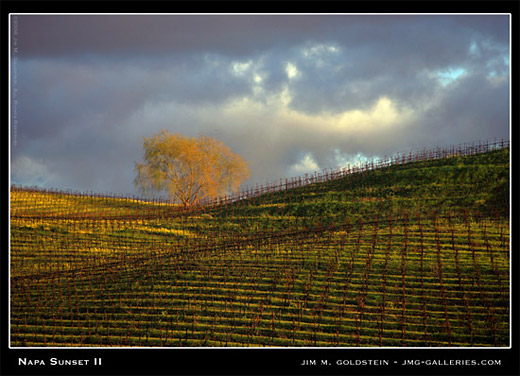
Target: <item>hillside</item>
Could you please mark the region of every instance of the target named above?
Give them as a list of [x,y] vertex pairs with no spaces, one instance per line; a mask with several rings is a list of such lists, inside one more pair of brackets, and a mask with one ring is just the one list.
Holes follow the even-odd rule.
[[319,347],[388,346],[392,347],[509,346],[509,147],[474,154],[448,153],[442,157],[424,159],[418,158],[350,170],[320,178],[308,176],[298,180],[282,181],[275,187],[259,187],[232,197],[185,210],[173,205],[127,198],[115,198],[11,188],[11,346],[294,346]]

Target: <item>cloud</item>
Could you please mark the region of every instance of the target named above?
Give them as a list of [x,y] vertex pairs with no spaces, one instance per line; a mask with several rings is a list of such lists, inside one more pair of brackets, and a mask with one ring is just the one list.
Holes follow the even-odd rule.
[[22,156],[12,161],[11,168],[11,183],[32,186],[45,186],[50,182],[56,177],[50,173],[44,162],[32,159],[26,156]]
[[446,86],[456,81],[467,72],[466,69],[462,68],[458,67],[460,68],[449,68],[445,70],[436,72],[436,75],[438,79],[442,86]]
[[299,162],[289,167],[289,176],[298,176],[320,170],[320,168],[313,158],[311,153],[307,153]]
[[134,163],[141,158],[142,138],[164,129],[189,136],[204,134],[220,139],[249,162],[253,174],[247,184],[255,184],[297,174],[315,167],[326,168],[426,146],[434,147],[470,141],[509,137],[509,18],[505,16],[383,16],[339,15],[295,16],[70,16],[20,15],[19,20],[19,52],[17,63],[17,143],[11,150],[13,175],[19,183],[108,192],[132,192]]
[[195,54],[201,51],[209,53],[220,53],[236,57],[247,56],[256,52],[277,46],[283,46],[305,40],[310,35],[318,36],[326,31],[328,18],[309,16],[223,15],[104,15],[100,16],[80,15],[19,16],[20,44],[20,52],[23,57],[39,57],[82,58],[97,55],[113,58],[136,56],[162,56],[184,54]]

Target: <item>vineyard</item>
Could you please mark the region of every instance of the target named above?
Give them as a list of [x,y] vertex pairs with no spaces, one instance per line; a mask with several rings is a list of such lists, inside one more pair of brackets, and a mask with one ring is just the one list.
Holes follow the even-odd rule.
[[10,187],[10,346],[161,347],[355,347],[360,346],[393,347],[508,347],[510,342],[509,142],[500,142],[415,152],[247,189],[234,195],[186,208],[170,204],[166,201]]

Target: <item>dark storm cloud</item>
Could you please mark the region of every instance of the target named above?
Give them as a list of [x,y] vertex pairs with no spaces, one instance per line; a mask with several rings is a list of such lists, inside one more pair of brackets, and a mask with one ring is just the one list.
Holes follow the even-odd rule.
[[30,60],[19,64],[20,117],[24,124],[24,134],[27,138],[54,137],[63,130],[75,126],[73,122],[80,118],[90,117],[99,119],[92,122],[91,128],[102,127],[113,127],[132,112],[149,102],[172,101],[179,103],[196,103],[203,106],[206,102],[218,103],[230,97],[247,94],[250,88],[241,80],[226,72],[227,65],[216,58],[208,69],[202,62],[191,59],[190,64],[177,65],[173,63],[160,67],[155,67],[144,64],[108,63],[82,64],[47,60]]
[[[432,59],[445,54],[435,54],[436,49],[445,50],[460,33],[482,33],[495,40],[508,42],[508,28],[503,16],[366,16],[348,15],[344,16],[330,15],[321,16],[305,15],[274,16],[260,15],[149,15],[33,15],[20,17],[19,26],[22,33],[20,45],[23,56],[64,56],[99,54],[106,55],[156,53],[161,54],[193,52],[202,50],[237,55],[245,55],[277,46],[293,45],[309,40],[333,39],[351,45],[360,45],[378,42],[392,50],[397,38],[404,38],[415,44],[409,47],[424,48]],[[441,43],[449,38],[450,43]]]
[[309,16],[293,16],[289,17],[271,16],[170,15],[109,15],[101,16],[79,15],[56,15],[54,16],[28,16],[20,17],[19,27],[24,34],[20,38],[20,46],[23,56],[31,57],[54,56],[68,57],[98,54],[107,56],[153,54],[190,53],[202,51],[242,56],[279,45],[301,42],[309,34],[320,35],[327,31],[328,18]]
[[448,93],[441,103],[433,109],[426,112],[423,126],[431,140],[435,143],[448,144],[451,139],[458,140],[491,140],[496,137],[507,139],[509,135],[509,121],[510,111],[509,106],[508,79],[495,85],[483,75],[475,74],[465,79]]
[[507,16],[370,16],[348,15],[298,16],[118,16],[20,15],[18,22],[17,79],[18,107],[17,145],[12,147],[13,181],[22,184],[35,184],[83,190],[131,192],[134,162],[140,159],[142,138],[165,128],[172,132],[193,136],[203,133],[220,139],[250,162],[252,173],[251,184],[298,173],[312,167],[333,167],[361,156],[372,157],[388,155],[414,147],[446,145],[467,141],[509,136],[509,25]]

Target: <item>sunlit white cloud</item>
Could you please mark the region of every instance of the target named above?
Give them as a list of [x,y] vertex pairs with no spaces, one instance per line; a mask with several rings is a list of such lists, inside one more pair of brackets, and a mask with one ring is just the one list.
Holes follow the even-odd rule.
[[406,107],[398,108],[389,97],[381,97],[372,107],[364,110],[357,110],[347,111],[333,117],[338,120],[333,123],[332,128],[341,131],[345,131],[351,133],[370,133],[383,132],[388,130],[398,128],[409,123],[414,116],[414,111]]
[[307,153],[299,162],[295,164],[290,166],[288,170],[288,176],[299,176],[307,173],[311,173],[320,170],[320,167],[313,158],[311,153]]
[[338,65],[337,57],[339,57],[341,52],[341,48],[336,45],[332,44],[324,43],[314,43],[309,46],[306,46],[300,50],[306,62],[319,68],[329,68],[338,69],[333,67],[333,64]]
[[309,46],[302,48],[302,52],[305,57],[312,59],[321,58],[325,55],[330,54],[334,54],[339,53],[340,49],[337,45],[325,43],[314,43]]
[[375,158],[370,158],[360,153],[354,155],[350,155],[347,153],[342,153],[340,150],[336,149],[334,151],[334,157],[335,167],[337,167],[360,166],[370,161]]
[[233,74],[239,76],[243,76],[248,72],[251,67],[252,63],[251,61],[246,61],[248,62],[233,62],[231,65],[231,69]]
[[296,65],[293,63],[289,62],[288,64],[287,62],[285,69],[287,76],[289,79],[289,80],[297,78],[301,75],[301,73],[298,69]]
[[[347,111],[337,114],[324,113],[318,114],[307,114],[299,112],[291,107],[291,90],[286,86],[281,91],[268,97],[263,101],[257,101],[251,97],[244,97],[227,103],[222,113],[227,117],[232,117],[238,119],[245,119],[253,117],[268,119],[291,132],[302,131],[324,135],[342,136],[393,132],[410,124],[416,115],[413,110],[405,107],[398,108],[388,97],[381,97],[374,105],[366,109],[362,109]],[[248,121],[242,126],[247,128]]]

